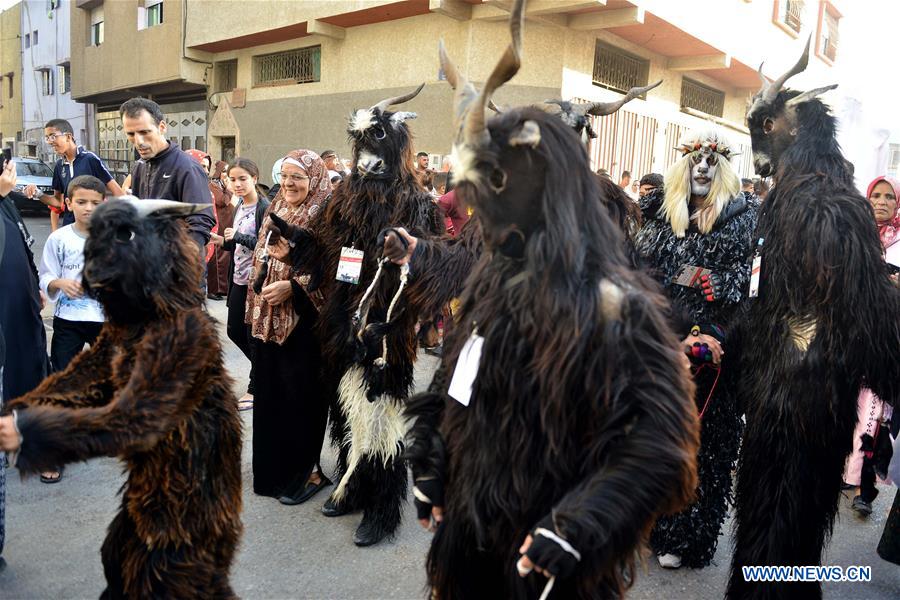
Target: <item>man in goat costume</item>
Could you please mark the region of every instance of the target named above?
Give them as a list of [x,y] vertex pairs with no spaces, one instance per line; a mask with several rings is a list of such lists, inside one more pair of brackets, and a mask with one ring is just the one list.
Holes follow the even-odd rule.
[[428,580],[435,598],[536,598],[543,588],[558,599],[618,596],[633,581],[635,552],[659,512],[681,509],[695,486],[694,457],[697,445],[697,420],[691,399],[692,388],[677,342],[666,325],[653,284],[628,268],[617,229],[596,199],[597,190],[584,149],[574,132],[557,118],[535,108],[509,110],[485,124],[484,112],[493,91],[517,72],[524,3],[519,0],[511,11],[513,43],[479,94],[461,78],[457,87],[457,119],[462,129],[454,146],[460,195],[479,213],[485,249],[462,294],[457,324],[445,342],[445,356],[428,392],[411,399],[407,410],[414,423],[407,455],[414,471],[416,503],[421,520],[432,516],[438,524],[427,562]]
[[756,207],[740,195],[740,181],[730,163],[732,149],[719,131],[690,132],[678,146],[683,155],[666,173],[664,190],[658,189],[644,199],[646,220],[636,239],[637,250],[655,278],[663,285],[671,301],[676,331],[691,354],[697,388],[696,409],[701,415],[701,445],[698,461],[699,484],[697,502],[684,512],[674,516],[661,518],[654,529],[651,544],[663,566],[676,568],[682,564],[692,567],[706,567],[714,555],[731,490],[731,472],[737,458],[741,425],[741,411],[737,405],[733,383],[737,365],[726,365],[720,369],[719,347],[724,345],[726,356],[732,350],[725,339],[733,324],[739,307],[747,299],[751,268],[752,241],[757,217]]
[[[410,137],[406,121],[416,113],[387,111],[388,107],[408,101],[420,92],[422,85],[412,93],[386,100],[352,115],[348,132],[352,140],[355,170],[336,190],[329,203],[303,228],[291,227],[275,216],[273,222],[293,245],[288,256],[275,250],[273,255],[290,261],[296,271],[311,275],[310,290],[320,290],[326,299],[317,322],[325,366],[324,382],[332,400],[332,439],[339,445],[338,466],[340,480],[322,511],[328,516],[338,516],[363,508],[364,517],[354,536],[355,544],[366,547],[394,533],[399,524],[401,503],[406,494],[407,473],[400,455],[406,426],[400,410],[413,385],[413,366],[416,356],[415,326],[421,309],[400,298],[401,270],[391,265],[380,266],[379,231],[393,225],[404,226],[422,237],[444,233],[443,225],[431,196],[423,190],[413,170]],[[343,255],[362,253],[359,281],[336,281],[339,267],[345,275]]]
[[835,120],[817,96],[835,85],[803,92],[783,88],[787,79],[807,68],[809,41],[797,65],[770,84],[765,78],[747,113],[757,174],[775,177],[776,184],[763,205],[757,237],[760,270],[759,291],[742,328],[740,397],[746,409],[747,420],[736,488],[736,536],[728,598],[811,599],[821,598],[820,583],[745,582],[741,567],[755,565],[818,565],[837,510],[845,460],[851,449],[860,387],[865,385],[881,399],[896,406],[900,389],[900,292],[890,280],[871,207],[854,186],[852,165],[844,158],[835,138]]
[[126,464],[128,477],[123,490],[122,506],[111,524],[101,554],[107,585],[103,598],[232,598],[228,574],[241,529],[241,429],[232,383],[224,367],[215,323],[204,311],[200,285],[202,265],[197,259],[197,247],[177,217],[206,207],[165,200],[111,200],[94,211],[85,248],[84,288],[99,299],[108,318],[95,345],[75,358],[65,371],[51,375],[35,390],[9,403],[0,419],[0,450],[12,451],[16,467],[25,474],[57,469],[65,464],[98,456],[119,456]]

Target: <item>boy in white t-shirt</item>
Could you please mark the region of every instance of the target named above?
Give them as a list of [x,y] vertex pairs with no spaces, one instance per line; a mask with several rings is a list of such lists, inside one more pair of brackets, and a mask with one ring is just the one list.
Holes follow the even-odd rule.
[[83,350],[85,344],[92,345],[96,339],[105,319],[101,306],[96,300],[85,296],[81,283],[84,261],[84,248],[88,233],[88,223],[93,210],[104,201],[106,185],[95,177],[86,175],[74,178],[69,184],[65,201],[68,209],[73,213],[75,220],[72,224],[59,228],[50,235],[44,247],[42,261],[39,271],[40,286],[50,301],[56,303],[51,344],[51,363],[54,371],[63,371],[74,357]]

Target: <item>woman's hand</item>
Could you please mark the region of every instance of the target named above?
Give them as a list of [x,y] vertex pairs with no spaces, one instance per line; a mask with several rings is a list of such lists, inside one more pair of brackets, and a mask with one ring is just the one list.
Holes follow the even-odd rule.
[[19,434],[15,426],[14,416],[0,417],[0,451],[13,452],[19,448],[20,440]]
[[210,238],[210,242],[211,244],[222,247],[226,239],[221,236],[215,233],[211,233]]
[[233,239],[235,232],[236,231],[232,228],[226,228],[224,231],[224,240],[226,241],[230,241]]
[[16,182],[16,172],[14,160],[8,160],[0,174],[0,196],[6,196],[15,188]]
[[280,238],[275,244],[270,244],[268,247],[270,257],[274,258],[286,264],[291,264],[290,253],[290,247],[288,242],[284,238]]
[[265,286],[261,291],[260,295],[271,305],[279,305],[291,299],[293,294],[291,281],[278,281]]
[[714,337],[702,333],[696,336],[692,334],[687,336],[682,342],[684,348],[684,352],[689,354],[694,343],[707,344],[713,355],[712,364],[720,364],[724,352],[719,341]]

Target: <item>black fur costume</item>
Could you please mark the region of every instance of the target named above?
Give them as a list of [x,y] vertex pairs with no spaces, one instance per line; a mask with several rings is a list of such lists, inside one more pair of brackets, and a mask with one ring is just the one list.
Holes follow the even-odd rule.
[[[900,391],[900,292],[890,281],[871,207],[854,187],[852,166],[845,160],[835,139],[835,121],[821,101],[809,98],[791,106],[791,99],[801,100],[798,91],[775,89],[769,97],[761,90],[748,114],[757,170],[762,176],[774,174],[777,183],[763,204],[757,236],[763,239],[760,295],[751,304],[743,335],[740,398],[746,408],[747,421],[736,489],[736,538],[728,598],[811,599],[821,598],[820,583],[745,583],[740,567],[751,565],[817,565],[837,511],[845,460],[852,447],[859,390],[864,384],[883,400],[896,406]],[[805,56],[786,77],[805,67]],[[771,86],[784,84],[785,76]]]
[[[756,207],[740,195],[726,205],[710,233],[702,234],[692,225],[683,238],[677,238],[663,213],[655,210],[662,202],[664,191],[656,190],[644,198],[646,221],[636,240],[636,248],[653,275],[664,287],[673,305],[676,332],[684,339],[693,324],[699,325],[702,332],[720,337],[713,327],[726,334],[731,326],[740,303],[746,299],[749,281],[752,239],[757,217]],[[708,565],[714,554],[731,493],[733,467],[738,455],[742,412],[736,402],[733,379],[724,372],[735,365],[726,362],[716,384],[716,371],[705,366],[695,375],[697,412],[707,406],[701,421],[701,444],[698,461],[699,484],[696,503],[680,514],[659,518],[651,536],[651,545],[657,554],[675,554],[681,556],[683,565],[696,568]],[[675,284],[673,280],[680,268],[685,264],[705,267],[719,275],[722,282],[722,300],[707,302],[698,289]],[[727,342],[723,346],[727,358],[732,345]]]
[[[412,158],[407,124],[391,117],[396,113],[372,109],[376,126],[385,128],[376,135],[373,125],[361,132],[351,127],[355,163],[362,151],[379,152],[386,166],[385,175],[373,178],[357,168],[337,189],[326,206],[301,230],[274,219],[284,235],[295,244],[290,253],[294,270],[312,275],[310,290],[320,290],[325,298],[318,320],[318,334],[322,344],[325,386],[331,401],[332,440],[338,447],[338,482],[324,510],[331,517],[361,509],[365,511],[355,542],[364,546],[393,533],[400,523],[401,503],[407,492],[407,470],[400,456],[405,429],[401,408],[411,389],[417,349],[415,327],[421,310],[404,299],[395,309],[390,325],[385,326],[388,307],[399,285],[399,267],[385,265],[369,306],[367,335],[360,340],[352,318],[376,272],[381,253],[378,234],[389,226],[403,226],[416,236],[429,237],[445,233],[439,211],[410,168]],[[335,281],[342,246],[364,251],[362,271],[357,285]],[[387,336],[387,366],[381,371],[372,363],[382,355],[381,336]]]
[[108,320],[95,344],[72,360],[66,370],[49,376],[37,389],[11,402],[3,411],[16,411],[22,440],[16,465],[24,474],[57,469],[66,463],[102,456],[117,456],[123,460],[128,476],[122,491],[122,505],[110,526],[101,551],[107,586],[101,598],[232,598],[229,571],[241,530],[241,426],[231,380],[225,369],[215,321],[204,312],[196,247],[183,224],[164,213],[187,214],[200,205],[154,200],[136,201],[147,216],[142,218],[131,203],[112,199],[94,211],[85,248],[84,286],[100,300]]

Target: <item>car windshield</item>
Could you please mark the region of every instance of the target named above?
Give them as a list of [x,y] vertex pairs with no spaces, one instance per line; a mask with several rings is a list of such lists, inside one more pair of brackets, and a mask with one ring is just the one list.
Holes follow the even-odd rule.
[[26,162],[16,161],[16,170],[17,176],[22,176],[43,177],[52,178],[53,174],[52,170],[46,165],[40,162]]

